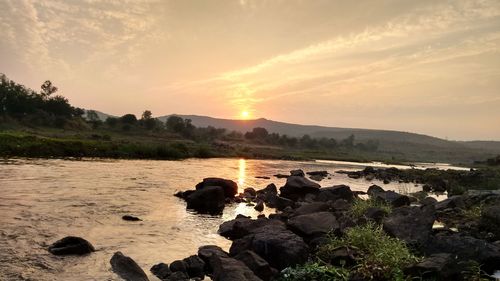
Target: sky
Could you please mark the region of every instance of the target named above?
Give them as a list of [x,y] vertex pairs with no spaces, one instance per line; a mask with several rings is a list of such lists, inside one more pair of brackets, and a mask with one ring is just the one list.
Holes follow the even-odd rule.
[[54,0],[48,1],[0,0],[0,71],[11,79],[37,90],[45,80],[50,79],[73,105],[116,115],[152,110],[154,117],[169,114],[194,114],[225,118],[264,118],[293,123],[355,128],[387,129],[414,132],[455,140],[500,140],[500,0],[431,1],[423,0],[359,0],[355,1],[279,0],[268,1],[232,0],[157,0]]

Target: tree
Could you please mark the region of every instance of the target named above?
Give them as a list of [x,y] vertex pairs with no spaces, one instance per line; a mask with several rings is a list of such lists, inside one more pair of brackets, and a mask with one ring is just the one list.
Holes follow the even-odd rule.
[[264,140],[266,139],[269,134],[267,130],[264,128],[260,127],[256,127],[250,132],[245,133],[245,138],[249,139]]
[[177,133],[181,133],[184,129],[185,125],[183,118],[173,115],[167,119],[166,124],[167,130]]
[[136,123],[137,121],[137,119],[135,115],[133,114],[126,114],[119,118],[122,123],[131,125]]
[[54,86],[50,80],[46,80],[41,86],[41,90],[42,90],[40,94],[43,100],[44,99],[48,99],[49,97],[49,96],[58,91],[58,88]]
[[89,121],[94,122],[99,121],[100,119],[97,113],[95,113],[97,112],[93,110],[89,110],[85,113],[87,113],[86,116]]
[[354,147],[354,143],[355,137],[352,133],[350,136],[345,139],[341,141],[341,145],[347,148],[351,148]]
[[142,115],[141,119],[143,120],[147,120],[152,119],[152,112],[149,110],[145,110]]

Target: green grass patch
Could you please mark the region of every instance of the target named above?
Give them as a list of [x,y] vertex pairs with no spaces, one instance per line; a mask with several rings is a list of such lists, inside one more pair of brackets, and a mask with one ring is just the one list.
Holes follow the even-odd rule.
[[359,198],[357,198],[353,203],[353,204],[349,212],[353,217],[357,218],[361,218],[369,208],[379,208],[383,210],[388,214],[392,211],[392,207],[387,203],[379,200],[369,199],[364,200]]
[[378,280],[382,279],[393,280],[404,280],[403,271],[404,267],[418,261],[418,258],[412,254],[406,244],[399,239],[390,237],[383,231],[381,227],[374,224],[370,223],[349,229],[342,238],[331,236],[329,242],[318,248],[317,258],[322,261],[327,261],[331,259],[333,251],[339,247],[344,246],[351,247],[359,251],[360,258],[356,266],[351,269],[352,273],[362,277],[367,280]]
[[291,268],[287,268],[282,271],[280,275],[276,280],[279,281],[308,281],[312,280],[317,281],[347,281],[349,277],[349,271],[346,269],[325,265],[321,265],[317,263],[307,263],[307,264]]

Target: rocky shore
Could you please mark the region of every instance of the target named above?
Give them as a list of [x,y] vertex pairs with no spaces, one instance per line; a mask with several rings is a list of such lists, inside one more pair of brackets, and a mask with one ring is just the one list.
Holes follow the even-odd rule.
[[[323,187],[307,178],[302,170],[293,170],[286,178],[286,184],[278,189],[273,183],[260,190],[248,188],[238,195],[238,185],[234,181],[218,178],[206,178],[193,189],[174,194],[185,201],[187,209],[203,214],[220,215],[227,204],[246,203],[261,212],[267,207],[277,210],[267,217],[263,215],[253,218],[240,215],[220,225],[218,233],[233,242],[228,252],[215,245],[201,246],[197,253],[188,253],[185,259],[156,264],[149,270],[161,280],[202,280],[206,278],[220,281],[255,280],[493,280],[491,275],[500,268],[500,195],[493,192],[457,195],[439,202],[423,193],[411,195],[399,194],[375,185],[369,187],[366,192],[354,192],[346,185]],[[110,261],[113,271],[124,280],[148,280],[146,274],[132,259],[117,251]],[[63,238],[48,249],[54,254],[87,254],[95,250],[90,243],[78,237]],[[404,178],[389,169],[382,171],[368,168],[362,171],[349,173],[361,177],[372,176],[382,179],[415,181],[415,178]],[[306,173],[318,180],[329,175],[324,171]],[[437,190],[435,185],[430,189]]]

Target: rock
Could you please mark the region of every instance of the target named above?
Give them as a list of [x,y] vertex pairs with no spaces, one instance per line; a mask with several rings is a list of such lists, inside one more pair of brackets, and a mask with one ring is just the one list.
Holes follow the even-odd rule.
[[481,264],[481,269],[490,274],[497,269],[500,264],[500,248],[488,242],[468,236],[462,236],[458,234],[444,234],[440,235],[436,235],[425,244],[424,253],[428,255],[440,253],[449,253],[458,260],[464,261],[473,260]]
[[229,254],[223,250],[219,246],[213,245],[205,245],[207,246],[203,246],[198,249],[198,255],[205,263],[205,272],[210,273],[214,270],[210,262],[212,256],[216,256],[229,257]]
[[254,252],[249,250],[247,250],[242,252],[235,256],[235,260],[236,259],[241,261],[260,278],[265,281],[270,280],[277,272],[275,269],[271,268],[267,261],[266,261]]
[[186,266],[187,273],[190,278],[198,278],[203,279],[205,274],[204,273],[205,263],[201,258],[196,255],[193,255],[189,257],[182,260],[185,262]]
[[420,202],[423,206],[430,205],[434,205],[438,202],[437,199],[436,199],[432,197],[427,197],[420,201]]
[[128,221],[143,221],[139,218],[131,215],[125,215],[121,217],[123,218],[121,219]]
[[365,211],[364,216],[365,217],[378,223],[381,223],[383,219],[387,214],[388,213],[384,210],[380,208],[374,207],[370,207]]
[[427,241],[431,233],[435,218],[434,208],[425,207],[421,208],[419,207],[401,207],[393,210],[383,221],[383,229],[390,235],[403,240],[412,245],[422,246]]
[[257,176],[254,178],[263,179],[270,179],[270,177],[266,176]]
[[293,207],[295,204],[295,202],[290,199],[284,198],[285,197],[276,196],[272,201],[271,206],[273,206],[278,210],[283,210],[288,207]]
[[330,259],[328,262],[332,265],[342,267],[350,267],[356,264],[358,253],[356,249],[346,246],[341,246],[331,251]]
[[250,188],[245,188],[244,191],[244,193],[246,193],[250,195],[251,196],[256,196],[256,192],[254,188],[248,187]]
[[163,263],[159,263],[151,267],[150,271],[161,280],[169,280],[167,279],[172,273],[167,264]]
[[233,198],[238,192],[238,187],[236,183],[234,181],[220,178],[206,178],[201,182],[196,185],[196,190],[200,190],[206,187],[215,186],[219,186],[223,188],[224,193],[225,197],[229,198]]
[[171,271],[172,272],[179,272],[177,271],[183,272],[187,274],[187,263],[183,260],[176,260],[170,264],[169,268]]
[[457,196],[453,196],[435,204],[435,208],[438,212],[439,211],[447,209],[460,208],[464,208],[465,206],[465,204],[462,196],[460,195],[455,195]]
[[287,178],[291,176],[284,174],[275,174],[274,177],[282,179],[280,178]]
[[291,170],[290,173],[291,176],[305,177],[305,172],[304,174],[303,170],[299,169],[295,170]]
[[174,272],[165,280],[172,281],[190,281],[190,279],[186,272],[176,271],[178,272]]
[[238,254],[245,250],[251,250],[263,258],[273,267],[279,270],[281,270],[287,267],[302,264],[307,260],[309,252],[309,248],[302,238],[284,227],[284,225],[278,224],[271,224],[259,228],[255,230],[249,235],[235,241],[234,241],[230,251],[231,254]]
[[110,261],[111,266],[113,271],[117,274],[123,279],[129,281],[148,281],[149,279],[145,273],[132,258],[124,255],[120,252],[115,252]]
[[281,197],[287,198],[294,201],[304,197],[307,193],[317,193],[320,188],[320,185],[311,181],[304,177],[300,176],[290,176],[287,180],[285,185],[280,188],[280,193]]
[[376,200],[380,200],[386,202],[390,204],[394,207],[397,208],[397,207],[406,206],[410,205],[410,199],[407,195],[402,195],[393,191],[386,191],[382,193],[377,193],[372,197]]
[[384,179],[383,182],[385,184],[389,184],[390,182],[390,180],[386,179]]
[[323,177],[323,178],[328,176],[328,172],[326,171],[311,171],[306,173],[311,176],[319,176]]
[[461,270],[454,259],[450,254],[446,253],[438,253],[425,258],[425,259],[418,263],[410,266],[405,269],[404,272],[409,275],[421,278],[421,280],[460,280]]
[[313,175],[309,177],[311,180],[318,181],[318,182],[324,179],[324,177],[320,175]]
[[274,207],[274,202],[275,198],[277,195],[277,189],[275,185],[273,184],[269,184],[267,187],[261,190],[256,191],[257,198],[261,199],[262,200],[270,207]]
[[367,193],[370,197],[374,197],[374,196],[379,193],[383,193],[386,191],[383,188],[377,185],[372,185],[368,188]]
[[495,235],[497,240],[500,240],[500,206],[496,205],[498,206],[493,206],[487,207],[482,211],[481,222],[480,222],[482,226],[486,229],[490,231]]
[[243,262],[233,258],[220,256],[212,256],[211,261],[210,261],[213,266],[213,280],[216,281],[263,281],[255,275],[253,271],[248,268]]
[[327,211],[331,208],[330,207],[329,204],[322,202],[312,202],[314,203],[309,203],[303,204],[299,207],[295,209],[292,215],[293,216],[297,216],[309,214],[318,212]]
[[92,244],[86,240],[82,238],[73,236],[67,236],[49,246],[48,251],[55,255],[82,255],[90,253],[95,251],[95,250]]
[[318,201],[326,202],[327,201],[331,201],[333,202],[339,199],[343,199],[348,201],[352,201],[355,197],[349,186],[345,185],[334,185],[336,186],[321,188],[317,194],[316,199]]
[[351,207],[351,203],[344,199],[338,199],[333,202],[332,206],[335,211],[346,211],[350,209]]
[[297,216],[290,219],[287,224],[290,229],[299,235],[308,239],[315,237],[324,235],[339,229],[339,225],[335,216],[329,212],[317,212],[315,213]]
[[255,220],[249,218],[245,218],[241,217],[236,219],[224,222],[219,227],[218,233],[222,236],[228,238],[232,240],[244,237],[259,228],[268,225],[278,225],[284,228],[284,223],[278,220],[275,220],[263,218]]
[[202,189],[197,190],[189,195],[186,199],[187,203],[187,209],[192,209],[200,213],[206,213],[214,215],[221,214],[224,208],[225,204],[225,200],[224,191],[222,187],[218,186],[209,186]]
[[262,212],[264,209],[264,202],[260,200],[259,200],[257,204],[255,205],[254,209],[259,212]]

